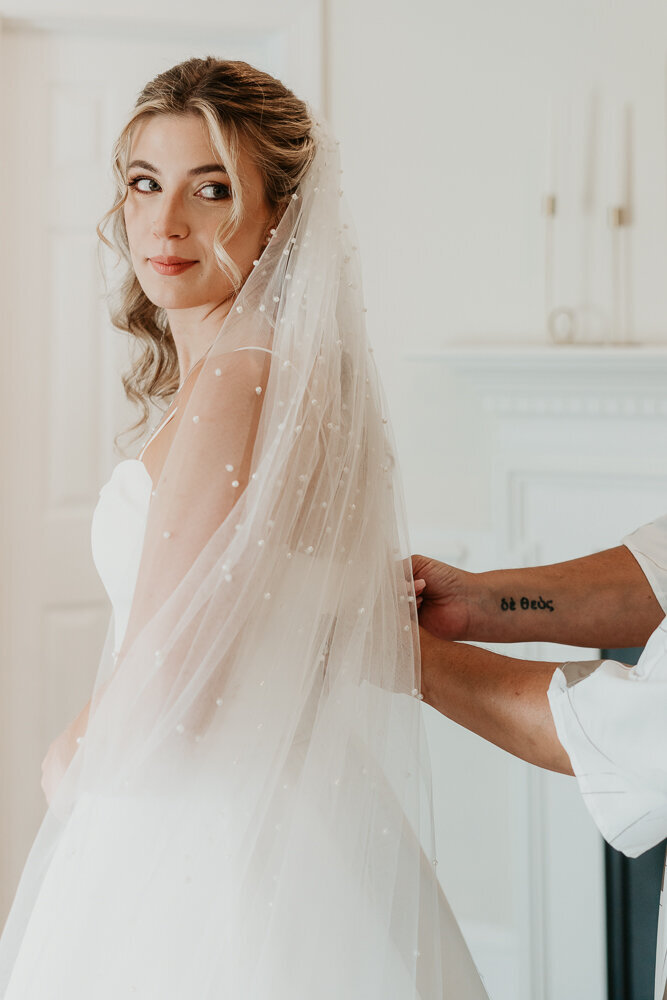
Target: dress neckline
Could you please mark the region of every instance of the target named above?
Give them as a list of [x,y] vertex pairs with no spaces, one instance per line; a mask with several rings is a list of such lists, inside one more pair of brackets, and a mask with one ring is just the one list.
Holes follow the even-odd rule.
[[124,465],[139,465],[143,471],[145,478],[151,486],[151,494],[154,489],[153,481],[144,462],[138,458],[126,458],[128,459],[123,459],[117,463],[115,467],[116,469]]

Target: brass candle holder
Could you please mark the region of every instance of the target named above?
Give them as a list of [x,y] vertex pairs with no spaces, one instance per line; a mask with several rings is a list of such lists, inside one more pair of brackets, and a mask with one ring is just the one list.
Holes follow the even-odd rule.
[[611,236],[611,285],[612,297],[611,342],[619,345],[633,343],[631,288],[631,268],[629,214],[627,206],[615,204],[608,207],[607,218]]
[[547,329],[550,334],[549,323],[554,307],[554,254],[555,232],[555,220],[557,213],[557,197],[554,193],[544,195],[542,202],[542,213],[545,219],[545,244],[544,301]]

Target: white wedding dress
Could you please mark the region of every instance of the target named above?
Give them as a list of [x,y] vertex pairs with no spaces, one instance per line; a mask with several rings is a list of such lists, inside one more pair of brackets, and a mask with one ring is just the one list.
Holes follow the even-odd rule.
[[[219,784],[208,793],[206,780],[193,780],[188,788],[179,782],[169,805],[178,837],[165,827],[165,797],[169,799],[169,787],[160,792],[160,809],[154,809],[151,795],[81,795],[74,806],[47,867],[21,940],[15,942],[16,958],[2,1000],[193,1000],[193,972],[211,949],[220,949],[220,979],[197,993],[196,1000],[252,1000],[259,996],[281,1000],[316,1000],[330,995],[331,974],[323,967],[321,990],[307,996],[298,987],[296,969],[285,977],[296,984],[292,994],[279,984],[260,986],[257,979],[248,991],[243,985],[244,972],[238,950],[229,941],[226,928],[235,923],[233,872],[229,873],[229,884],[211,883],[212,854],[222,852],[234,818],[234,808],[221,808]],[[121,645],[135,586],[152,487],[151,477],[141,459],[121,460],[101,492],[92,523],[92,547],[95,564],[112,603],[115,647]],[[487,996],[444,894],[440,893],[440,930],[444,992],[436,994],[428,981],[417,992],[397,952],[391,958],[385,926],[377,927],[377,937],[357,943],[367,959],[369,950],[377,949],[377,963],[386,966],[386,992],[367,994],[361,981],[354,1000],[384,1000],[385,996],[425,1000],[483,1000]],[[321,886],[323,908],[334,890],[337,906],[353,915],[359,902],[353,874],[335,868],[336,853],[327,842],[327,828],[313,811],[309,833],[326,861]],[[243,925],[251,930],[248,953],[261,955],[265,918],[258,906],[255,935],[248,902]],[[281,777],[287,790],[301,759],[297,745]],[[356,962],[348,940],[333,950],[342,964]],[[432,928],[424,927],[419,944],[427,952],[432,946]],[[423,884],[433,879],[430,863],[423,854]],[[264,865],[270,864],[272,846],[267,839],[263,854]],[[325,914],[312,913],[315,924]]]
[[0,999],[12,1000],[486,1000],[484,987],[438,882],[429,752],[421,710],[417,615],[400,479],[388,414],[367,334],[358,247],[341,192],[338,146],[321,123],[313,122],[314,158],[194,375],[156,484],[139,458],[121,461],[100,493],[92,524],[92,550],[113,611],[94,683],[87,731],[53,796],[26,863],[0,943]]

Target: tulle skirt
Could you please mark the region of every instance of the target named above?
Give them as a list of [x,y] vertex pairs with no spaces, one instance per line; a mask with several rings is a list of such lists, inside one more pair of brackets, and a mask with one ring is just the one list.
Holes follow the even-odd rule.
[[[117,795],[81,794],[70,814],[42,880],[19,947],[4,1000],[163,1000],[248,998],[254,1000],[483,1000],[486,995],[456,922],[438,886],[438,926],[422,923],[410,954],[406,954],[405,936],[394,915],[389,925],[387,909],[366,896],[317,808],[289,818],[306,754],[307,742],[295,743],[271,795],[271,807],[252,847],[244,856],[237,838],[248,834],[247,818],[237,814],[243,804],[221,798],[221,787],[194,779],[158,793]],[[415,846],[413,833],[387,829],[405,863],[398,862],[394,891],[416,895],[418,879],[428,915],[434,878],[431,859]],[[288,821],[287,841],[280,829],[280,818]],[[238,865],[241,856],[253,859],[243,870]],[[43,823],[54,822],[49,812]]]

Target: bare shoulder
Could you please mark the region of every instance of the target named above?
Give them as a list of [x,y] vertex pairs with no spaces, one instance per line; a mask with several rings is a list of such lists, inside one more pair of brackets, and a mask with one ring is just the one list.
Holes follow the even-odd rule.
[[263,391],[268,379],[271,362],[271,354],[257,349],[243,349],[229,352],[216,360],[215,367],[211,369],[214,375],[219,371],[219,377],[230,391],[261,387]]

